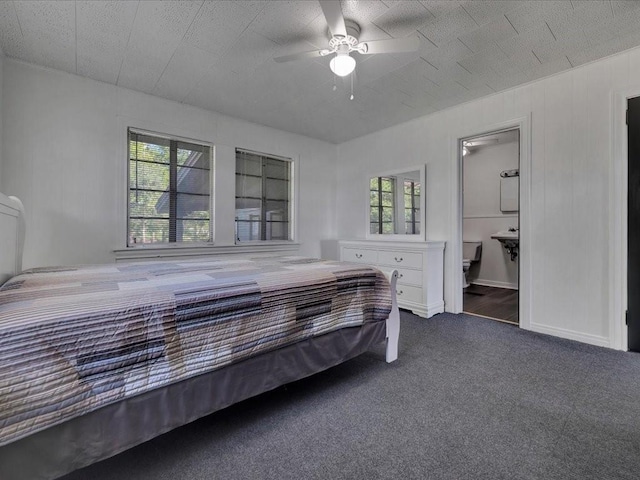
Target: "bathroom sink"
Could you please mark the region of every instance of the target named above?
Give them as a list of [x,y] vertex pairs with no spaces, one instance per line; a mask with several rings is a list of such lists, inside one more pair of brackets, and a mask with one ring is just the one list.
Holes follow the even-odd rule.
[[509,255],[511,260],[511,261],[515,261],[518,254],[519,238],[519,231],[515,229],[508,229],[510,230],[500,231],[491,235],[491,238],[499,240]]
[[504,230],[506,231],[500,231],[491,235],[491,239],[496,239],[502,242],[505,241],[513,241],[518,242],[519,238],[519,233],[520,232],[516,231]]

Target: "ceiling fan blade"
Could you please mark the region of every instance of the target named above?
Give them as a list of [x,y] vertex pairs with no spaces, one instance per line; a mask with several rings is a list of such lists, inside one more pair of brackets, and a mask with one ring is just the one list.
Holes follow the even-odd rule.
[[320,0],[319,2],[326,20],[332,36],[341,36],[346,37],[347,33],[341,6],[339,0]]
[[298,60],[323,56],[323,50],[314,50],[312,51],[302,52],[276,57],[274,59],[275,62],[281,63]]
[[366,54],[391,53],[410,52],[417,51],[420,45],[420,39],[416,36],[412,36],[404,38],[392,39],[362,42],[359,46],[366,46],[366,51],[361,51],[361,53]]

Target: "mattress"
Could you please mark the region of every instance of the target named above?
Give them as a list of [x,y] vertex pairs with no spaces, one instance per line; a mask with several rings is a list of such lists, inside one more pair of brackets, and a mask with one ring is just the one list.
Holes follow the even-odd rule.
[[389,285],[383,274],[372,267],[297,257],[241,258],[235,256],[203,261],[152,262],[61,268],[33,269],[11,279],[0,288],[0,445],[4,445],[34,433],[111,404],[298,342],[350,327],[385,321],[392,309]]

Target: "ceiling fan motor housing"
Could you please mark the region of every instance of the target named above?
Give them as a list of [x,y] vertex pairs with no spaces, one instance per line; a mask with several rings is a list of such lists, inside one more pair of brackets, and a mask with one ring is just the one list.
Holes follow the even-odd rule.
[[[351,52],[357,52],[361,54],[372,54],[414,52],[419,49],[420,41],[416,35],[402,38],[390,38],[378,40],[369,40],[365,42],[360,42],[361,29],[359,23],[344,18],[339,0],[318,0],[327,23],[329,35],[328,48],[275,57],[274,60],[279,63],[302,59],[315,58],[335,54],[334,60],[338,57],[342,58],[341,63],[348,62],[343,58],[349,58]],[[349,70],[348,74],[353,70],[352,66],[345,66],[344,71]]]
[[338,35],[332,37],[329,41],[329,45],[331,50],[335,51],[339,51],[342,44],[348,46],[348,51],[358,50],[355,48],[358,44],[360,32],[361,30],[359,25],[355,21],[344,19],[347,34],[346,36]]

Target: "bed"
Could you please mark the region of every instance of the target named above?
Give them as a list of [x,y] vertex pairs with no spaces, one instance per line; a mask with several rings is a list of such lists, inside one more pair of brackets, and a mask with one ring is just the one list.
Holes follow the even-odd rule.
[[21,262],[25,234],[24,211],[20,200],[0,194],[0,421],[0,479],[52,479],[115,454],[227,406],[339,364],[385,341],[387,362],[396,360],[400,318],[395,299],[396,272],[383,272],[368,266],[292,256],[213,256],[202,259],[31,269],[23,272]]

